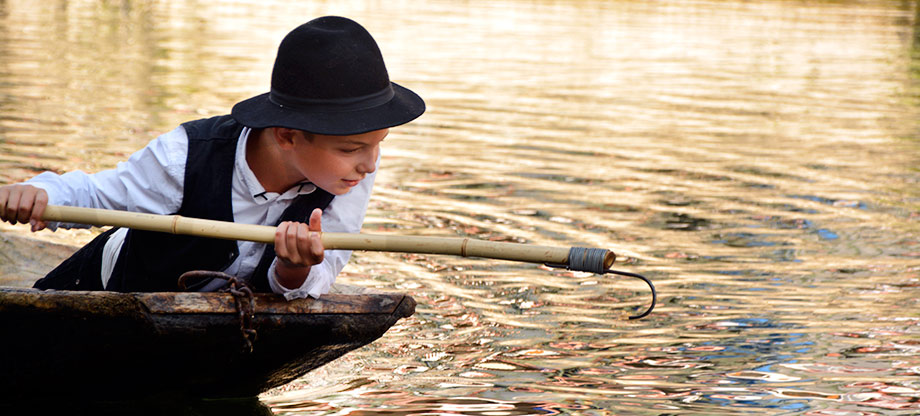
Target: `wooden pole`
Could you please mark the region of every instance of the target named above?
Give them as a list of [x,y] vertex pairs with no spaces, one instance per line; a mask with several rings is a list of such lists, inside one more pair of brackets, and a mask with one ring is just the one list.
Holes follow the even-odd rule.
[[[569,248],[486,241],[468,238],[456,237],[397,236],[357,233],[342,233],[322,232],[321,239],[325,249],[357,250],[456,255],[464,257],[476,257],[546,264],[569,265]],[[88,208],[48,205],[43,215],[43,220],[101,226],[115,226],[143,230],[233,240],[241,240],[273,244],[276,227],[246,224],[191,218],[174,215],[160,215]],[[603,260],[605,268],[611,267],[615,259],[615,253],[607,251]]]

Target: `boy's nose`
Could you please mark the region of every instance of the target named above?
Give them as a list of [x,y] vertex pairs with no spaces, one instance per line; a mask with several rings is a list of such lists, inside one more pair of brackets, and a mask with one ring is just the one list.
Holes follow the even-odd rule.
[[357,167],[358,171],[363,174],[368,174],[373,173],[376,169],[376,161],[378,153],[378,149],[374,149],[374,151],[370,152],[366,152],[365,156],[360,162]]

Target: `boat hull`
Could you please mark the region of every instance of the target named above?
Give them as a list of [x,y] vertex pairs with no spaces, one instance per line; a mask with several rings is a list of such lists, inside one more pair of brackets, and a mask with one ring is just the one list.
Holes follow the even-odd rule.
[[316,368],[377,339],[399,320],[414,313],[415,301],[405,294],[324,295],[321,299],[284,300],[280,295],[255,294],[252,326],[258,333],[249,353],[240,328],[240,318],[232,295],[223,293],[135,293],[48,291],[0,288],[0,367],[0,392],[11,397],[60,395],[102,399],[171,394],[200,397],[241,397],[252,396],[289,382]]

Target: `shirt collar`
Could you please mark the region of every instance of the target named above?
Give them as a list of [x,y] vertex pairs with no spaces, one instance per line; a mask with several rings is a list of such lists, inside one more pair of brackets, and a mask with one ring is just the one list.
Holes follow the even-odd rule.
[[282,194],[266,191],[250,168],[246,159],[246,145],[252,129],[248,127],[244,127],[240,134],[236,149],[235,166],[236,173],[251,196],[253,201],[260,204],[277,199],[292,199],[297,196],[303,194],[309,194],[316,190],[316,186],[308,181],[301,182],[295,185]]

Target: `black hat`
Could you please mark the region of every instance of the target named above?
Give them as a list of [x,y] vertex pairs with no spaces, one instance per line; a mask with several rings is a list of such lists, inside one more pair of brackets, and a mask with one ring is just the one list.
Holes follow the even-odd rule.
[[283,127],[302,130],[318,134],[337,135],[358,134],[404,124],[420,116],[425,110],[424,101],[415,93],[390,81],[380,50],[371,35],[358,23],[344,17],[328,16],[312,20],[291,31],[281,42],[273,68],[270,92],[237,103],[230,112],[239,123],[252,128]]

